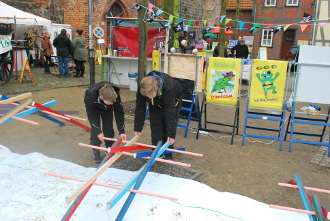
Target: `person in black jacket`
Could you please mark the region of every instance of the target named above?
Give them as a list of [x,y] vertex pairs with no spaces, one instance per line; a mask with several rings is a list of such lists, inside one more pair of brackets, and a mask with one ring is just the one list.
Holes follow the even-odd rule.
[[60,79],[62,76],[63,78],[63,64],[64,66],[65,73],[64,75],[68,77],[70,76],[69,71],[68,63],[70,53],[72,56],[73,52],[73,48],[71,40],[66,36],[66,29],[62,29],[60,34],[55,38],[53,42],[53,46],[56,47],[57,53],[59,74]]
[[247,59],[249,54],[248,46],[246,45],[245,44],[245,40],[240,40],[238,44],[236,45],[231,49],[231,54],[232,52],[233,57]]
[[[151,71],[146,77],[141,80],[136,96],[136,104],[134,126],[134,135],[140,135],[143,128],[145,119],[146,107],[147,103],[148,103],[152,145],[156,145],[161,140],[163,144],[170,140],[171,144],[170,148],[174,148],[173,145],[175,141],[176,132],[179,115],[182,105],[182,88],[178,81],[164,73],[156,71]],[[167,154],[163,156],[167,159],[173,159],[172,154]]]
[[[213,57],[222,57],[220,56],[219,55],[219,42],[215,47],[213,53]],[[227,48],[228,47],[224,46],[224,57],[228,58],[228,55]]]
[[[103,81],[95,84],[86,90],[84,101],[88,118],[91,125],[90,140],[90,144],[96,146],[100,146],[104,137],[114,138],[113,119],[113,113],[114,113],[118,131],[122,139],[126,141],[124,118],[124,112],[120,96],[119,90],[120,90],[117,86],[110,82]],[[96,149],[93,149],[93,155],[95,163],[101,163],[100,150]],[[104,140],[106,147],[111,147],[113,141]],[[103,132],[102,132],[100,123],[102,118],[102,126]]]

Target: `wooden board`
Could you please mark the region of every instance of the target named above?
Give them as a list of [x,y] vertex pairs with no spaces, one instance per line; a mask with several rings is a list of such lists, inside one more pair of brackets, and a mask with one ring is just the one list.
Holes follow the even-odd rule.
[[202,81],[203,83],[202,75],[203,71],[204,57],[199,55],[196,56],[188,54],[177,54],[172,53],[170,54],[166,54],[164,57],[164,72],[172,76],[173,77],[187,79],[191,80],[196,81],[196,86],[197,92],[202,92]]

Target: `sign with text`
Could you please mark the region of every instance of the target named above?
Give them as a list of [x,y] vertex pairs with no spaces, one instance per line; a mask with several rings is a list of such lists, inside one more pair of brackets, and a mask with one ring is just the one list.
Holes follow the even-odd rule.
[[233,59],[227,58],[213,57],[209,59],[209,64],[207,72],[206,89],[207,94],[206,95],[206,102],[230,105],[236,105],[238,97],[241,67],[241,59]]
[[250,95],[249,106],[253,107],[273,109],[282,109],[284,100],[285,89],[287,74],[287,61],[264,60],[260,60],[256,59],[254,61],[251,79]]
[[11,37],[13,36],[9,35],[0,35],[0,54],[4,53],[8,51],[12,50]]

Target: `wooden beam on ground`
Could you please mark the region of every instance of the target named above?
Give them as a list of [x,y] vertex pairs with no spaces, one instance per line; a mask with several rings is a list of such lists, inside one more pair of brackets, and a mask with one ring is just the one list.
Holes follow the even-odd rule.
[[[11,116],[12,119],[20,121],[31,124],[36,125],[41,125],[39,123],[32,121],[26,119],[13,116]],[[0,114],[0,115],[4,115],[2,114]]]
[[[168,151],[172,151],[172,152],[185,154],[190,155],[196,156],[203,157],[203,154],[189,152],[187,151],[182,151],[174,149],[168,149]],[[157,146],[151,145],[149,145],[141,143],[134,143],[137,145],[145,146],[147,147],[154,148]],[[102,138],[105,140],[115,141],[117,139],[104,137]],[[124,141],[122,142],[126,142],[128,141]]]
[[[326,193],[330,194],[330,190],[318,189],[319,188],[307,187],[305,185],[305,189],[308,190],[318,192]],[[292,188],[296,188],[297,190],[298,186],[296,185],[284,183],[278,183],[278,185]]]
[[[155,158],[158,158],[165,150],[170,144],[170,142],[165,143],[162,147],[160,141],[159,143],[155,149],[153,154],[145,165],[137,172],[135,174],[126,184],[120,191],[118,191],[116,195],[112,197],[108,203],[107,202],[107,207],[108,209],[112,209],[116,204],[126,193],[137,181],[141,174],[144,174],[145,171],[150,169],[151,165],[155,162]],[[142,178],[142,180],[141,183],[143,180]]]
[[[94,184],[90,184],[90,186],[85,189],[75,200],[71,205],[69,209],[67,210],[66,214],[62,217],[61,221],[68,221],[72,216],[76,210],[79,206],[82,201],[92,186]],[[96,170],[102,166],[108,159],[109,158],[105,157],[100,164]],[[121,144],[121,138],[120,138],[111,146],[117,146]]]
[[27,93],[20,95],[4,100],[0,101],[0,104],[9,104],[16,101],[25,99],[31,97],[31,96],[32,95],[30,91],[29,93]]
[[[134,190],[138,190],[142,184],[142,183],[145,178],[151,167],[155,161],[155,159],[159,157],[166,149],[170,144],[170,142],[166,142],[162,147],[157,147],[154,151],[154,152],[150,157],[150,158],[144,167],[141,168],[141,173],[139,174],[137,179],[133,188]],[[119,213],[116,219],[116,221],[122,221],[131,204],[136,194],[137,193],[130,193],[124,204]]]
[[63,116],[63,117],[63,119],[68,121],[69,122],[81,127],[89,131],[91,130],[91,128],[74,120],[72,119],[67,120],[67,119],[64,118],[65,116],[64,115],[57,112],[40,104],[36,102],[32,102],[34,103],[32,105],[46,111],[57,114]]
[[[36,108],[28,109],[30,110],[21,111],[21,112],[16,114],[15,117],[23,117],[29,115],[38,111],[40,111],[40,109],[35,107]],[[42,104],[47,107],[54,105],[55,103],[56,105],[56,101],[54,100],[49,102]],[[5,122],[1,123],[0,122],[0,126],[2,124],[8,123],[14,120],[15,119],[7,119]]]
[[[94,182],[106,169],[110,166],[122,155],[121,153],[117,153],[106,162],[100,167],[96,170],[96,172],[79,187],[78,190],[74,191],[66,197],[67,204],[73,201],[83,190],[87,188],[87,186]],[[135,144],[133,143],[141,137],[139,136],[135,136],[130,142],[126,144],[127,146],[133,144]]]
[[[284,210],[294,212],[306,214],[310,215],[314,215],[315,217],[316,213],[315,211],[311,211],[299,209],[288,207],[281,206],[275,205],[269,205],[270,208]],[[330,219],[330,217],[326,217],[329,219]]]
[[[324,217],[329,217],[328,219],[330,219],[330,217],[329,209],[328,209],[321,203],[320,203]],[[307,193],[310,203],[312,203],[312,195],[308,193]],[[297,185],[297,183],[293,180],[291,178],[290,183],[293,185]],[[299,188],[295,188],[298,190],[299,190]]]
[[6,114],[1,117],[0,120],[0,124],[4,123],[7,120],[17,113],[21,110],[26,106],[32,102],[32,100],[33,99],[29,98],[24,101],[18,106],[13,109]]
[[[159,194],[152,193],[143,191],[131,189],[127,190],[130,192],[132,192],[145,195],[152,196],[165,199],[176,201],[178,201],[178,198],[169,196],[167,196]],[[75,178],[62,175],[51,173],[46,172],[43,174],[47,175],[61,178],[65,179],[74,180],[72,181],[84,182],[84,180],[82,179]],[[97,182],[93,182],[93,185],[96,185],[105,187],[119,190],[123,188],[118,186],[113,186],[109,184],[101,183]]]
[[[191,167],[191,164],[181,163],[183,162],[178,162],[170,160],[161,159],[159,158],[154,159],[159,162],[162,162],[177,165],[187,167]],[[80,143],[77,144],[80,146],[82,146],[90,148],[97,149],[105,151],[108,151],[108,148],[100,147],[92,145]],[[124,152],[119,152],[123,155],[131,156],[132,157],[136,158],[136,153],[131,153],[123,151]],[[145,159],[150,159],[150,157],[142,157]]]

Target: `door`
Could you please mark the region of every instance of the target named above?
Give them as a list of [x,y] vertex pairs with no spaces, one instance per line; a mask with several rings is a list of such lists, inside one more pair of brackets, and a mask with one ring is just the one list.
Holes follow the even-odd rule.
[[285,31],[283,37],[282,44],[281,55],[281,59],[285,59],[285,56],[290,48],[291,48],[292,45],[294,45],[295,37],[295,30],[291,29],[289,29]]

